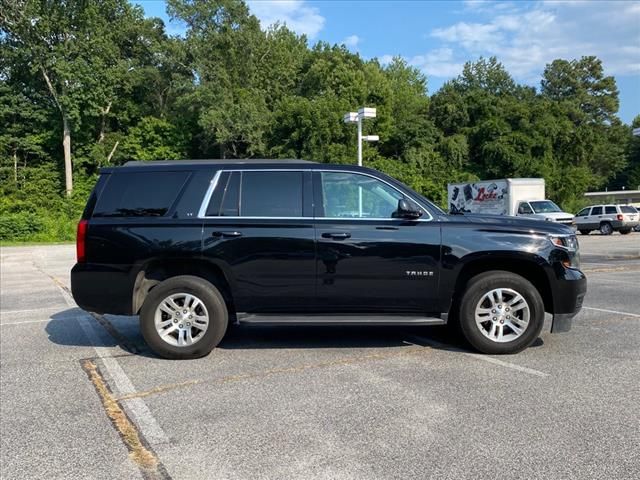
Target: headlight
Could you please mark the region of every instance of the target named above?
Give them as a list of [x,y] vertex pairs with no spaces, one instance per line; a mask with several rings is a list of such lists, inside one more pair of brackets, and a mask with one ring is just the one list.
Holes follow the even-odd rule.
[[575,235],[552,235],[548,237],[552,243],[557,246],[566,249],[570,251],[575,252],[579,249],[579,246],[577,238]]

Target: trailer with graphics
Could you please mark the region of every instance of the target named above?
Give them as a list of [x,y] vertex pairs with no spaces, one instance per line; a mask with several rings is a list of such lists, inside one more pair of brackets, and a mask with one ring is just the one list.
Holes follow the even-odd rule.
[[543,178],[508,178],[502,179],[450,184],[448,186],[448,204],[450,213],[465,213],[522,216],[572,225],[574,215],[562,211],[555,203],[545,197],[545,182]]

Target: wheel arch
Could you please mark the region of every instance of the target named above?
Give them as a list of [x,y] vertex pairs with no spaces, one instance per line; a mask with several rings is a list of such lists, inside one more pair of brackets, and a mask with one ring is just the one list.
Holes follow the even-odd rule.
[[491,255],[472,259],[464,263],[457,276],[453,292],[450,313],[455,318],[463,294],[470,280],[480,274],[490,271],[506,271],[520,276],[531,282],[538,291],[543,301],[546,312],[553,313],[554,309],[553,293],[548,275],[539,259],[523,256],[506,255],[502,256]]
[[232,290],[232,280],[223,266],[212,262],[205,258],[158,258],[147,261],[143,264],[136,274],[132,296],[132,313],[138,315],[147,296],[152,289],[161,282],[170,278],[182,275],[188,275],[203,278],[218,288],[223,296],[230,315],[235,312]]

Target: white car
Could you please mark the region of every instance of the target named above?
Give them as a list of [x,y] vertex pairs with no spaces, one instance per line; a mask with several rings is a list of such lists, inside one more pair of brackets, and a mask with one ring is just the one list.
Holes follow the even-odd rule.
[[629,205],[596,205],[584,208],[576,214],[574,222],[577,230],[583,235],[587,235],[593,230],[599,230],[602,235],[609,235],[618,230],[621,234],[629,234],[640,222],[640,215],[634,207]]

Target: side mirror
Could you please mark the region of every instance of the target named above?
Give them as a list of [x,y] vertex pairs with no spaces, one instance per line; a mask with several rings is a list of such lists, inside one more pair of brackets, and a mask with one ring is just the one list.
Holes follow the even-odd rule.
[[423,213],[421,211],[413,209],[410,204],[406,199],[402,198],[398,200],[398,206],[394,216],[400,218],[417,219],[421,217]]

